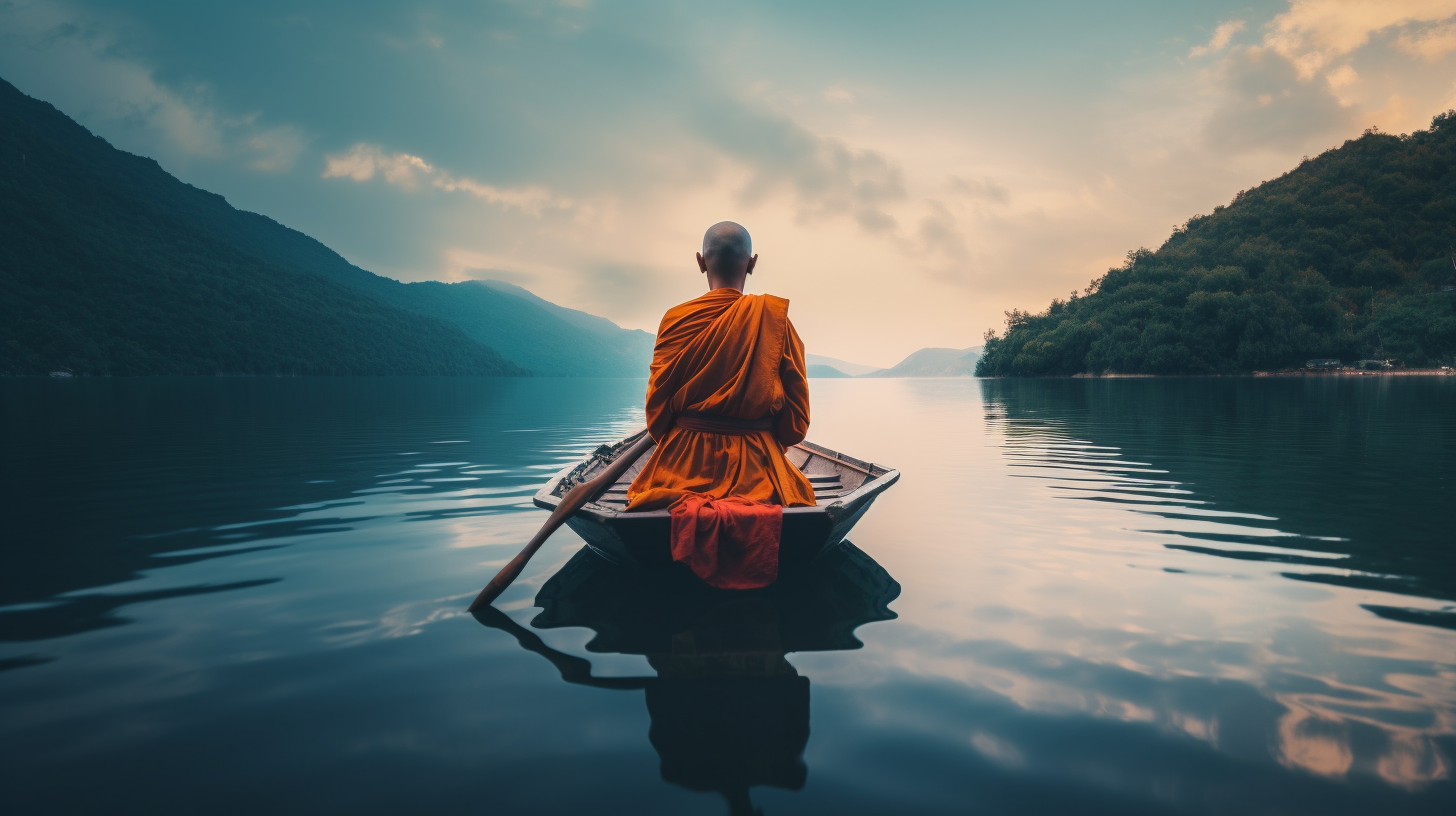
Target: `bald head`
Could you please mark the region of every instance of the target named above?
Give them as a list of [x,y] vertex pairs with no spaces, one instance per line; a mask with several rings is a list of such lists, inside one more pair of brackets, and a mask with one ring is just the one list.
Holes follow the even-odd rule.
[[752,255],[752,245],[751,238],[747,230],[736,222],[725,221],[712,225],[704,235],[701,254],[709,270],[720,275],[731,275],[739,272]]

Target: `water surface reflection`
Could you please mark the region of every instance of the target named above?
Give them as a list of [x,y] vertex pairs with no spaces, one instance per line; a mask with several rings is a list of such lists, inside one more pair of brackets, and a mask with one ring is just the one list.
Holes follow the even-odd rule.
[[1449,516],[1456,464],[1456,382],[1201,380],[1113,381],[815,380],[813,440],[904,473],[853,531],[857,549],[840,553],[866,580],[714,600],[664,593],[597,565],[568,530],[555,535],[487,618],[464,615],[467,600],[542,522],[529,496],[562,463],[641,426],[642,381],[220,379],[216,380],[0,380],[0,792],[5,812],[429,812],[489,805],[501,813],[718,813],[751,803],[769,813],[1448,813],[1456,803],[1456,639]]
[[611,564],[583,548],[540,589],[534,602],[543,610],[530,624],[537,628],[587,627],[597,634],[585,647],[589,652],[643,655],[656,674],[650,677],[594,677],[590,661],[551,649],[537,636],[492,606],[476,614],[482,624],[510,633],[524,648],[548,658],[568,683],[614,689],[644,689],[651,722],[648,737],[659,755],[662,779],[690,789],[721,793],[733,814],[753,814],[749,788],[764,785],[790,790],[801,790],[808,773],[801,756],[810,735],[809,682],[785,658],[792,652],[860,649],[854,630],[863,624],[895,618],[888,606],[901,587],[869,556],[846,542],[813,561],[804,571],[760,591],[738,592],[712,590],[686,574],[666,583]]
[[[1167,550],[1276,565],[1281,578],[1403,595],[1394,599],[1361,592],[1359,607],[1384,617],[1450,628],[1455,620],[1451,558],[1433,546],[1446,526],[1438,496],[1450,481],[1449,418],[1412,409],[1452,391],[1440,381],[1379,382],[1326,380],[1190,380],[1173,389],[1144,381],[982,382],[987,422],[999,435],[1013,475],[1040,480],[1061,499],[1109,503],[1129,514],[1127,531],[1158,536]],[[1314,621],[1289,620],[1255,640],[1222,635],[1190,664],[1162,645],[1127,636],[1118,645],[1126,661],[1144,668],[1250,680],[1279,706],[1274,730],[1278,761],[1325,775],[1373,774],[1394,785],[1416,788],[1451,775],[1449,747],[1456,725],[1449,644],[1441,648],[1416,632],[1394,628],[1384,637],[1349,637],[1334,623],[1360,615],[1345,596],[1332,596],[1338,617]],[[1169,573],[1201,572],[1219,578],[1260,579],[1277,573],[1207,564],[1162,568]],[[1223,719],[1169,711],[1188,732],[1212,740]]]

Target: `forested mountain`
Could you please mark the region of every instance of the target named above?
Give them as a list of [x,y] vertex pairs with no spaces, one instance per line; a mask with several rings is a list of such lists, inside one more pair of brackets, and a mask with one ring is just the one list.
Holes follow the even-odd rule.
[[652,336],[623,330],[610,323],[563,319],[561,307],[476,284],[402,283],[359,269],[314,239],[260,215],[238,211],[219,196],[177,181],[151,160],[116,150],[47,104],[28,97],[0,79],[0,367],[0,373],[39,373],[60,368],[94,374],[469,374],[573,376],[645,376]]
[[536,305],[551,314],[573,325],[598,335],[608,342],[626,351],[646,355],[646,359],[650,361],[655,339],[654,335],[641,330],[625,330],[608,319],[582,311],[568,308],[548,301],[521,287],[504,281],[492,279],[481,279],[478,283],[495,290],[520,298]]
[[[471,281],[451,284],[427,282],[404,284],[375,276],[391,285],[382,288],[381,296],[398,305],[452,322],[473,338],[542,376],[570,376],[647,377],[655,337],[645,332],[625,330],[603,318],[567,309],[540,299],[523,289],[524,297],[503,292],[483,282]],[[564,318],[560,313],[573,313],[606,325],[593,325]]]
[[186,216],[190,202],[231,210],[220,198],[175,181],[151,161],[115,150],[51,107],[0,83],[0,373],[43,373],[57,368],[97,374],[287,373],[292,374],[520,374],[524,371],[466,336],[455,326],[386,304],[315,275],[301,275],[241,250]]
[[1067,375],[1081,373],[1230,373],[1297,366],[1309,358],[1392,358],[1412,367],[1456,361],[1456,111],[1435,117],[1430,130],[1399,136],[1369,132],[1235,198],[1230,205],[1191,219],[1156,251],[1139,249],[1080,294],[1054,301],[1044,313],[1009,312],[1004,336],[989,332],[977,375]]

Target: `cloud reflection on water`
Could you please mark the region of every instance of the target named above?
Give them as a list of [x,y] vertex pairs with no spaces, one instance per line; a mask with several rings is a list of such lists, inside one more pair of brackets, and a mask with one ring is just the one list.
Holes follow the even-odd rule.
[[[993,642],[962,643],[940,652],[963,651],[985,673],[975,681],[1000,690],[1029,711],[1067,710],[1131,721],[1155,722],[1226,750],[1228,731],[1263,731],[1274,759],[1285,765],[1328,776],[1375,775],[1393,785],[1414,789],[1450,775],[1450,744],[1456,729],[1456,655],[1451,639],[1413,626],[1376,626],[1358,603],[1370,595],[1337,590],[1307,599],[1320,610],[1259,620],[1253,603],[1244,611],[1256,613],[1240,627],[1216,626],[1205,634],[1135,627],[1095,628],[1073,619],[1036,621],[1040,640],[1061,641],[1061,648],[1046,653],[1001,649]],[[1118,447],[1078,437],[1065,419],[1020,407],[1013,401],[987,403],[986,424],[999,438],[1009,466],[1050,484],[1059,499],[1108,502],[1117,512],[1160,517],[1159,530],[1146,530],[1134,515],[1124,517],[1127,532],[1154,534],[1170,549],[1236,558],[1253,556],[1249,570],[1227,570],[1258,581],[1255,591],[1267,591],[1267,579],[1373,575],[1340,566],[1352,554],[1329,551],[1348,538],[1306,536],[1273,527],[1279,518],[1242,509],[1210,510],[1212,502],[1169,474],[1152,463],[1126,460]],[[1278,707],[1207,706],[1217,694],[1167,695],[1167,680],[1197,676],[1203,684],[1236,679]],[[1129,501],[1128,494],[1146,490],[1181,491],[1156,503]],[[1301,574],[1289,575],[1257,567],[1257,562],[1298,563]],[[1221,542],[1223,547],[1194,547],[1165,541],[1169,536]],[[1077,423],[1095,434],[1096,414]],[[1406,608],[1422,601],[1404,595],[1394,600]],[[1144,678],[1159,678],[1150,696]],[[1231,722],[1235,710],[1247,717],[1244,723]]]
[[[899,618],[857,628],[862,650],[789,654],[794,671],[813,682],[806,782],[801,791],[753,791],[767,812],[1286,812],[1449,812],[1456,741],[1456,633],[1400,617],[1450,604],[1454,585],[1434,539],[1455,421],[1438,395],[1243,381],[1138,383],[815,380],[815,442],[900,468],[904,476],[855,527],[854,542],[904,588],[890,608]],[[51,631],[43,640],[3,643],[0,708],[9,745],[7,780],[30,802],[80,775],[108,774],[108,785],[63,788],[68,802],[164,800],[171,811],[241,774],[270,783],[238,794],[237,809],[263,810],[265,789],[288,788],[301,809],[318,804],[318,778],[337,779],[357,812],[455,809],[489,785],[511,811],[578,812],[612,801],[646,812],[713,812],[716,802],[661,782],[641,696],[568,684],[538,655],[460,615],[464,602],[541,524],[528,496],[556,468],[640,424],[641,382],[262,381],[9,383],[11,426],[42,429],[47,445],[7,436],[24,481],[9,488],[35,560],[16,564],[36,579],[6,597],[10,610],[61,608],[95,594],[127,594],[109,626]],[[522,627],[536,619],[535,596],[580,550],[567,530],[551,539],[498,608]],[[595,678],[632,678],[653,673],[641,656],[593,652],[590,628],[535,629],[548,648],[589,661]],[[425,483],[387,474],[432,462],[435,479],[478,474],[478,482]],[[442,454],[431,442],[467,438]]]

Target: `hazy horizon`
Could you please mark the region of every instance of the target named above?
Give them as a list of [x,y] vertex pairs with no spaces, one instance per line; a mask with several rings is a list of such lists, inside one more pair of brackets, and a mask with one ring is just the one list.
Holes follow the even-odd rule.
[[1311,0],[1302,2],[1013,6],[994,4],[751,4],[694,9],[648,4],[255,3],[226,7],[170,2],[17,2],[0,9],[0,75],[125,150],[156,158],[169,173],[316,238],[367,270],[404,280],[495,278],[518,284],[553,302],[653,332],[663,310],[702,291],[691,256],[707,224],[729,218],[749,227],[762,260],[749,288],[791,298],[793,318],[812,353],[888,368],[923,347],[970,348],[1012,308],[1037,310],[1116,264],[1129,249],[1160,245],[1174,226],[1374,126],[1394,134],[1425,128],[1434,114],[1456,106],[1456,0],[1372,4]]

